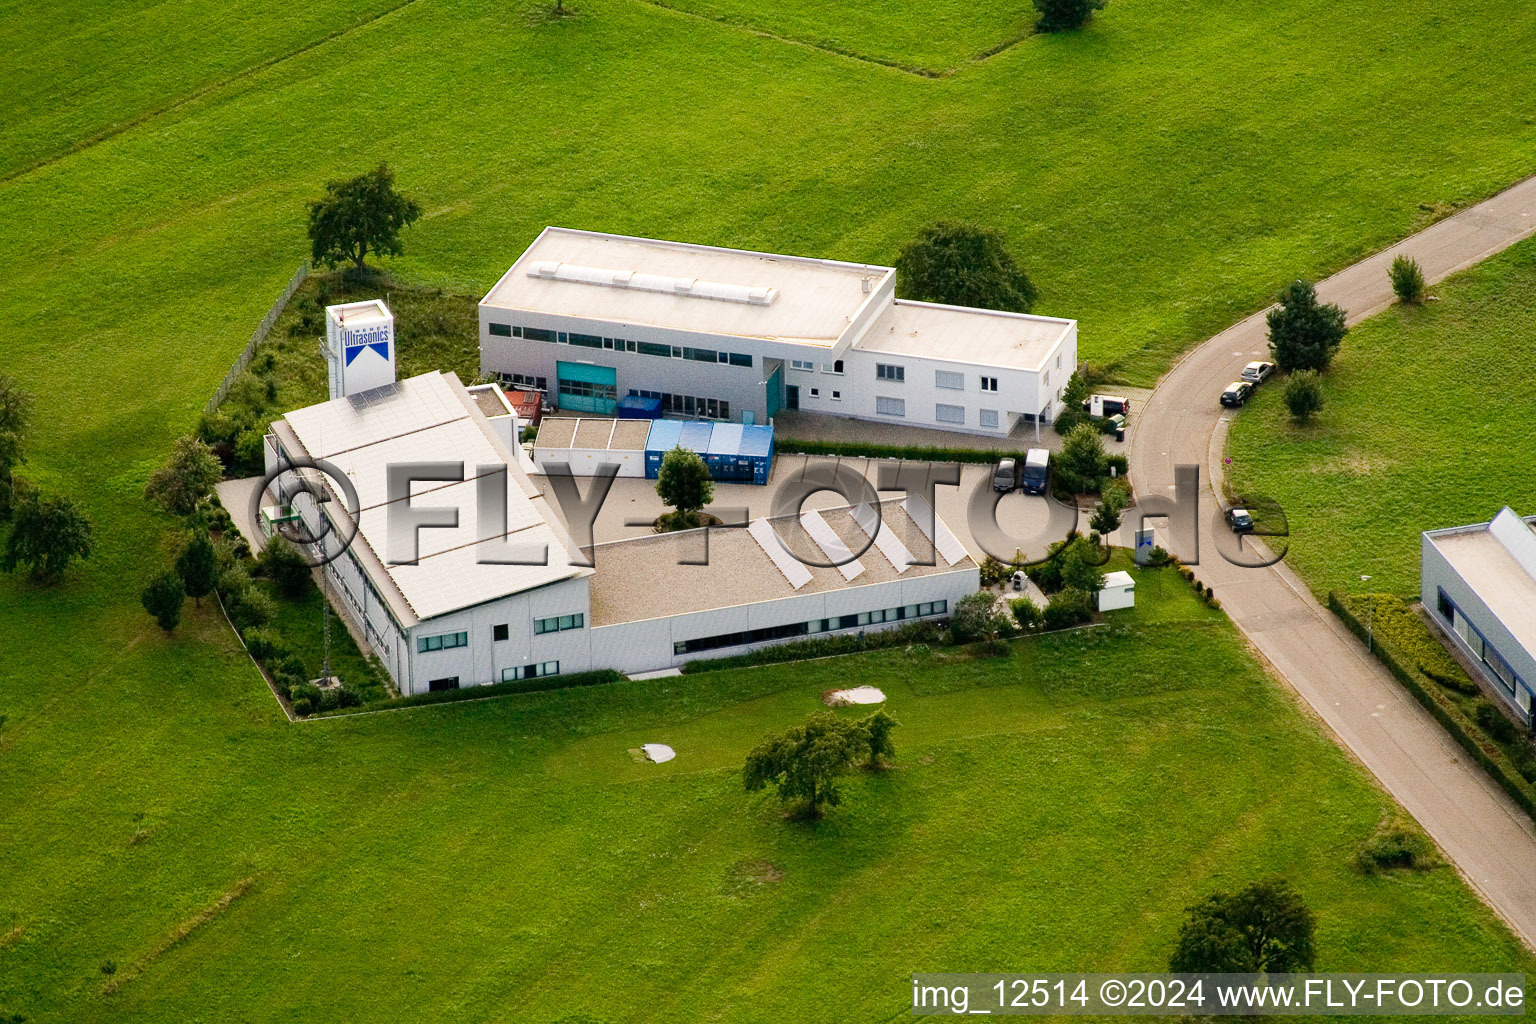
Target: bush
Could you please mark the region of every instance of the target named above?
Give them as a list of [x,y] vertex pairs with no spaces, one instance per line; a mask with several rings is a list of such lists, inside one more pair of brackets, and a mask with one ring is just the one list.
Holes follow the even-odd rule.
[[272,671],[296,677],[302,680],[308,680],[308,670],[301,656],[295,653],[285,653],[275,659],[268,667]]
[[1174,559],[1171,554],[1160,546],[1154,546],[1148,554],[1145,563],[1146,568],[1163,568],[1173,564]]
[[1270,349],[1279,368],[1288,373],[1300,370],[1322,371],[1327,368],[1347,331],[1344,311],[1336,305],[1318,303],[1314,286],[1308,281],[1296,281],[1280,293],[1277,307],[1267,313]]
[[1009,581],[1016,570],[1015,566],[1000,561],[988,554],[979,566],[980,582],[983,587],[995,586]]
[[1042,611],[1030,598],[1024,597],[1013,598],[1009,603],[1019,629],[1026,631],[1034,630],[1039,627],[1042,621]]
[[301,717],[307,716],[315,710],[315,703],[307,696],[291,697],[291,706],[294,713]]
[[1091,424],[1081,423],[1067,434],[1061,450],[1054,461],[1056,477],[1061,486],[1075,493],[1084,493],[1097,489],[1100,479],[1106,472],[1105,463],[1106,455],[1100,434]]
[[1095,11],[1103,9],[1106,0],[1034,0],[1034,5],[1040,16],[1037,23],[1037,30],[1047,33],[1077,30],[1084,26]]
[[1078,406],[1068,406],[1059,413],[1054,422],[1053,426],[1058,435],[1065,437],[1075,428],[1083,423],[1087,417]]
[[1426,289],[1426,282],[1419,264],[1411,258],[1399,254],[1394,260],[1389,270],[1389,277],[1394,292],[1399,300],[1406,304],[1417,304],[1423,301]]
[[184,585],[179,575],[173,571],[167,571],[154,578],[141,594],[141,604],[163,630],[170,632],[178,626],[185,597]]
[[289,649],[283,639],[276,632],[260,627],[253,627],[242,631],[242,637],[248,650],[254,658],[265,665],[275,665],[277,661],[289,654]]
[[845,633],[823,635],[761,648],[741,654],[710,659],[699,659],[687,662],[682,668],[683,673],[689,674],[758,665],[772,664],[853,653],[866,650],[900,647],[920,648],[930,644],[949,643],[944,630],[934,620],[918,620],[902,626],[866,633],[851,634]]
[[1422,870],[1433,866],[1436,862],[1434,847],[1424,835],[1402,824],[1382,828],[1361,846],[1356,855],[1356,865],[1365,874],[1374,874],[1389,870]]
[[272,601],[266,594],[254,585],[247,582],[244,586],[222,593],[225,610],[235,628],[243,633],[247,629],[263,626],[271,622],[275,615],[275,609]]
[[1495,741],[1502,744],[1512,743],[1516,739],[1518,734],[1512,722],[1501,711],[1489,701],[1480,699],[1473,702],[1473,720]]
[[259,564],[262,571],[278,588],[283,595],[291,599],[302,596],[312,582],[311,568],[296,546],[280,535],[275,535],[269,540],[260,557]]
[[1283,392],[1284,401],[1293,419],[1299,423],[1307,423],[1311,416],[1323,408],[1324,401],[1319,375],[1314,371],[1297,371],[1287,378]]
[[989,591],[980,591],[962,598],[956,602],[951,622],[951,629],[957,642],[980,640],[990,641],[1012,632],[1014,622],[998,608],[995,596]]
[[1092,599],[1088,592],[1068,587],[1052,596],[1042,615],[1044,629],[1049,631],[1062,629],[1091,621],[1093,616]]

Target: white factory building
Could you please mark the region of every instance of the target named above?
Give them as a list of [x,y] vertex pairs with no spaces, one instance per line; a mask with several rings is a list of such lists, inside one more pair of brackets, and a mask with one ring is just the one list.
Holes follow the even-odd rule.
[[1529,723],[1536,690],[1536,517],[1523,519],[1506,506],[1490,522],[1424,532],[1421,547],[1421,602],[1426,613],[1490,687]]
[[561,411],[608,416],[627,394],[661,399],[663,415],[766,424],[782,410],[796,410],[1004,437],[1022,423],[1050,423],[1077,360],[1077,325],[1071,320],[895,299],[895,271],[888,267],[779,255],[547,227],[487,294],[479,306],[481,368],[507,383],[540,389]]
[[[330,464],[357,491],[355,519],[341,483],[304,469],[279,478],[271,500],[303,518],[315,535],[330,529],[329,552],[356,526],[353,542],[325,567],[332,598],[405,694],[604,668],[633,673],[674,667],[694,658],[725,655],[784,640],[822,633],[882,629],[916,619],[946,617],[958,599],[978,589],[978,567],[940,519],[901,500],[753,521],[749,527],[708,530],[708,564],[698,565],[705,530],[597,542],[590,567],[582,563],[560,510],[520,468],[500,416],[504,403],[464,387],[455,375],[434,372],[293,411],[273,424],[267,439],[268,471],[301,458]],[[420,528],[416,561],[408,564],[389,548],[387,466],[423,462],[463,462],[465,480],[416,483],[408,506],[457,510],[456,526]],[[505,515],[479,520],[479,489],[505,493]],[[316,480],[329,500],[318,504],[292,487],[294,473]],[[547,553],[541,564],[490,563],[484,558],[509,551],[526,563],[530,551]]]

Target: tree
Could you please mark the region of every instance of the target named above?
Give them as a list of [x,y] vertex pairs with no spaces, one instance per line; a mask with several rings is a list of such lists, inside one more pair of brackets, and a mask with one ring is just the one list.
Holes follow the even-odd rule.
[[1389,278],[1394,292],[1400,301],[1406,304],[1417,304],[1422,302],[1425,296],[1426,286],[1425,278],[1417,261],[1399,254],[1394,260],[1389,270]]
[[1298,371],[1288,376],[1283,393],[1283,398],[1294,420],[1306,424],[1312,415],[1322,409],[1324,402],[1319,375],[1314,371]]
[[9,518],[15,497],[13,472],[15,467],[24,461],[24,436],[30,421],[33,402],[30,394],[24,390],[8,375],[0,373],[0,520]]
[[58,583],[71,560],[89,557],[93,547],[91,524],[70,499],[61,495],[47,495],[31,489],[15,503],[14,521],[1,565],[8,572],[24,566],[34,580],[45,583]]
[[145,497],[173,515],[190,515],[196,508],[199,501],[210,493],[222,476],[222,465],[207,444],[192,436],[183,436],[175,442],[167,462],[151,474],[144,491]]
[[312,580],[311,567],[297,547],[286,538],[279,534],[272,537],[261,553],[260,564],[263,571],[285,597],[294,598],[301,596]]
[[1105,577],[1100,567],[1107,558],[1107,554],[1087,538],[1082,538],[1067,546],[1061,560],[1061,581],[1064,589],[1075,589],[1091,595],[1103,589]]
[[998,231],[967,224],[941,221],[929,226],[903,248],[896,261],[898,294],[903,298],[953,305],[1028,313],[1038,294],[1025,272],[1016,265]]
[[1105,472],[1106,456],[1100,432],[1093,424],[1082,423],[1072,429],[1065,437],[1062,449],[1056,457],[1055,464],[1056,475],[1068,489],[1076,493],[1082,493],[1096,489],[1099,481]]
[[358,274],[366,271],[366,257],[370,251],[384,255],[399,255],[403,250],[399,236],[401,231],[421,216],[419,204],[395,192],[393,170],[382,162],[375,170],[350,179],[328,182],[324,197],[309,204],[309,236],[312,246],[311,255],[314,262],[331,268],[349,260]]
[[217,560],[214,546],[206,533],[199,531],[193,535],[176,559],[176,571],[183,584],[185,595],[193,598],[200,603],[200,598],[212,592],[217,576]]
[[1169,968],[1174,973],[1291,973],[1311,971],[1314,965],[1315,916],[1297,893],[1283,878],[1253,883],[1235,893],[1217,893],[1187,909],[1188,917],[1181,929]]
[[665,455],[658,471],[656,491],[661,500],[675,511],[664,525],[671,529],[690,529],[699,526],[698,513],[714,499],[714,484],[704,460],[697,453],[676,447]]
[[1101,537],[1107,537],[1119,529],[1128,498],[1123,488],[1107,488],[1090,516],[1089,525],[1091,531]]
[[1283,371],[1308,370],[1322,371],[1326,369],[1347,331],[1344,311],[1335,304],[1318,304],[1315,288],[1310,282],[1298,280],[1286,288],[1279,296],[1279,306],[1269,311],[1266,318],[1269,330],[1269,346],[1277,364]]
[[1036,28],[1042,32],[1060,32],[1080,29],[1091,17],[1094,12],[1104,8],[1106,0],[1034,0],[1034,5],[1040,16]]
[[899,724],[892,716],[882,709],[862,720],[859,724],[868,753],[867,766],[873,768],[883,767],[889,759],[894,757],[896,751],[890,735]]
[[153,579],[141,594],[141,602],[146,611],[154,618],[163,630],[170,632],[179,624],[182,606],[186,596],[182,578],[175,571],[166,571]]
[[749,793],[761,790],[771,783],[776,785],[781,800],[804,800],[804,814],[811,818],[820,817],[822,805],[837,806],[842,799],[835,780],[846,772],[867,747],[868,741],[859,725],[827,712],[810,716],[804,724],[790,729],[781,736],[769,736],[748,755],[743,771],[744,786]]
[[956,601],[950,623],[951,630],[957,640],[963,642],[977,640],[993,641],[1012,629],[1013,624],[1010,616],[999,609],[996,597],[991,591],[983,590],[964,597]]

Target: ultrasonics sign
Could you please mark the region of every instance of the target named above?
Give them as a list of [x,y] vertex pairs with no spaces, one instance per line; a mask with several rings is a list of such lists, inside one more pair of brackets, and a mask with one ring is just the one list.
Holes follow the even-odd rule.
[[374,326],[359,328],[342,328],[342,339],[345,365],[350,365],[358,354],[367,349],[372,349],[385,360],[390,360],[391,327],[387,323]]

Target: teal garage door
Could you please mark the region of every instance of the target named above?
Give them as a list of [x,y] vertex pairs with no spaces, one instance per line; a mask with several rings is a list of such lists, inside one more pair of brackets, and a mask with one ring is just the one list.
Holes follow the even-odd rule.
[[562,361],[557,363],[558,404],[561,411],[583,412],[606,416],[614,415],[618,398],[615,368]]

